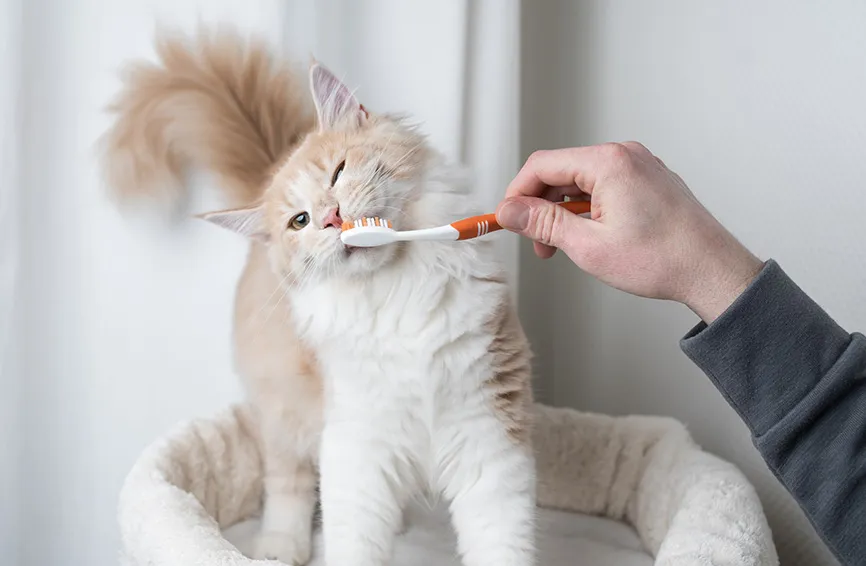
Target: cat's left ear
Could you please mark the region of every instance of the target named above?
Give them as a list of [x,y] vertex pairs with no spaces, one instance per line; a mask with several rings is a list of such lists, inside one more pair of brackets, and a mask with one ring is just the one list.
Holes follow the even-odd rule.
[[313,62],[310,71],[310,84],[318,116],[319,126],[321,130],[333,129],[338,126],[343,125],[354,127],[361,125],[368,117],[367,111],[358,101],[348,87],[344,84],[329,70],[317,62]]
[[226,210],[206,213],[197,215],[197,217],[252,239],[265,243],[269,240],[269,235],[265,226],[263,206],[258,205],[253,207]]

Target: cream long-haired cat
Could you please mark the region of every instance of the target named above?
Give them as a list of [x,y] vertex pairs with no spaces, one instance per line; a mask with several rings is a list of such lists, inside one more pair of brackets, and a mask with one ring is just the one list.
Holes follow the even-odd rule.
[[374,248],[348,248],[339,240],[341,221],[366,216],[387,217],[401,230],[443,225],[473,213],[465,179],[400,118],[365,110],[347,87],[321,65],[313,64],[309,76],[315,112],[308,112],[307,94],[289,69],[274,64],[263,45],[243,42],[231,33],[201,34],[194,46],[178,38],[164,38],[157,44],[161,64],[136,63],[127,75],[123,91],[112,107],[117,119],[105,139],[109,183],[122,200],[144,195],[180,195],[184,168],[195,165],[216,172],[235,208],[202,216],[251,240],[249,257],[236,293],[235,364],[259,413],[265,465],[263,519],[255,554],[301,565],[308,560],[317,481],[320,491],[326,563],[335,566],[388,564],[405,505],[416,496],[446,497],[464,563],[471,566],[531,565],[534,557],[534,465],[529,439],[530,353],[489,241],[405,243]]

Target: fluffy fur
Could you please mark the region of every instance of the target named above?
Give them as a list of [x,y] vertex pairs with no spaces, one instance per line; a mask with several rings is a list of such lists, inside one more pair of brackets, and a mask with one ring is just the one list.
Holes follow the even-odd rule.
[[128,66],[123,73],[124,88],[109,109],[117,118],[103,140],[108,157],[104,162],[108,185],[120,203],[139,197],[157,197],[173,203],[183,200],[183,172],[189,165],[197,165],[217,173],[231,205],[246,205],[261,195],[274,166],[314,124],[309,101],[297,76],[289,66],[277,64],[263,44],[255,41],[244,44],[229,30],[201,32],[193,45],[178,35],[165,33],[158,38],[156,49],[160,64],[139,61]]
[[321,65],[313,64],[309,80],[316,120],[304,112],[308,106],[289,71],[274,66],[263,47],[224,34],[200,37],[194,48],[175,38],[160,42],[161,65],[135,66],[114,109],[119,119],[106,137],[109,180],[121,199],[154,193],[153,182],[178,181],[186,165],[202,166],[220,175],[232,201],[242,200],[246,206],[204,215],[205,219],[249,237],[252,248],[236,294],[235,361],[258,411],[265,452],[265,506],[256,555],[298,564],[308,561],[316,482],[319,473],[326,561],[332,565],[387,565],[405,505],[415,496],[447,497],[465,565],[529,565],[534,559],[535,468],[529,441],[530,374],[528,345],[509,300],[503,274],[488,241],[479,240],[456,243],[423,242],[362,249],[346,248],[339,239],[340,221],[365,216],[388,217],[398,230],[437,226],[476,212],[469,204],[466,180],[399,117],[369,113],[337,78]]

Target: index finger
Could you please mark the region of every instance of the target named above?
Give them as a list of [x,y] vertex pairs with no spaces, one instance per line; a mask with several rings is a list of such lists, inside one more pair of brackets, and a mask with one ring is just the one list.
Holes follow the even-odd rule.
[[507,188],[505,198],[520,196],[542,196],[548,187],[574,187],[580,191],[591,195],[599,160],[597,146],[537,151],[531,155]]

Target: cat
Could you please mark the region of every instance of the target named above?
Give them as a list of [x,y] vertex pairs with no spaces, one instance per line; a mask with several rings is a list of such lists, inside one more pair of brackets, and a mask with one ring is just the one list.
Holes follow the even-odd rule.
[[234,362],[259,416],[264,460],[264,508],[254,556],[303,565],[310,557],[312,519],[319,489],[325,561],[331,566],[388,564],[406,505],[416,498],[443,498],[448,502],[462,560],[465,565],[526,566],[535,562],[535,472],[530,440],[531,417],[530,349],[509,297],[503,270],[489,241],[403,243],[373,248],[349,248],[340,241],[341,222],[369,215],[387,218],[400,230],[437,226],[474,214],[465,172],[448,162],[404,116],[370,112],[338,78],[319,62],[310,63],[308,92],[291,66],[275,64],[265,45],[224,31],[199,33],[195,42],[167,34],[158,40],[159,64],[139,62],[129,69],[121,93],[110,107],[116,118],[103,140],[107,180],[115,198],[124,203],[150,196],[177,201],[184,195],[182,176],[192,166],[215,172],[231,208],[199,216],[250,240],[249,256],[236,292]]

